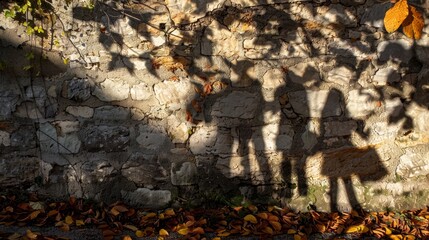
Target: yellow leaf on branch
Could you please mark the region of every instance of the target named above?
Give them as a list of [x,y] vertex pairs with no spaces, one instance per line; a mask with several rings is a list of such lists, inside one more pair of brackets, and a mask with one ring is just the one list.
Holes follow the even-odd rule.
[[386,31],[390,33],[396,31],[401,25],[407,17],[409,14],[409,9],[408,5],[407,0],[399,0],[399,1],[395,3],[395,5],[386,12],[384,19],[384,24]]
[[417,10],[414,6],[410,6],[409,10],[409,14],[402,24],[402,28],[405,35],[410,38],[415,39],[420,39],[422,34],[422,32],[424,25],[424,20],[422,16]]

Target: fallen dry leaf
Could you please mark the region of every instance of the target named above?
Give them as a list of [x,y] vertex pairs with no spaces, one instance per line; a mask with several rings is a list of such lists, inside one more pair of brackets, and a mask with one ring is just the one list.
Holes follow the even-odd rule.
[[407,0],[400,0],[394,4],[394,6],[387,11],[384,18],[384,24],[386,31],[390,33],[396,31],[401,25],[407,17],[409,14],[408,4]]

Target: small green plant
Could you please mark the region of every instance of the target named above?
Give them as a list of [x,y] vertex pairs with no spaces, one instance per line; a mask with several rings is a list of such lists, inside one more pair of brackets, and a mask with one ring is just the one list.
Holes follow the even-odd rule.
[[43,22],[49,15],[50,8],[48,6],[44,1],[40,0],[27,0],[23,1],[15,1],[11,4],[9,8],[4,10],[4,14],[6,18],[11,18],[18,21],[26,28],[26,32],[28,35],[32,35],[36,33],[41,34],[45,33],[45,29],[43,27]]

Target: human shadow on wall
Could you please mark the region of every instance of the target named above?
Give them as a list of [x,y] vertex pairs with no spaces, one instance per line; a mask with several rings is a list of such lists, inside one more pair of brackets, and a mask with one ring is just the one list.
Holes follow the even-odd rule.
[[[349,139],[353,132],[357,133],[360,137],[364,139],[368,138],[368,133],[364,132],[361,120],[352,118],[347,110],[341,115],[329,117],[329,122],[324,118],[320,124],[320,143],[323,144],[322,139],[336,136],[343,137],[343,140],[338,148],[330,150],[323,151],[322,155],[323,161],[321,169],[321,174],[329,178],[329,189],[330,205],[331,211],[344,211],[345,209],[339,205],[338,193],[340,192],[339,181],[343,183],[350,206],[354,209],[362,209],[353,185],[353,176],[357,177],[362,184],[366,182],[378,181],[389,174],[376,151],[376,146],[369,145],[364,147],[356,147]],[[329,93],[327,102],[331,102],[330,98],[340,99],[339,105],[345,106],[344,97],[338,89],[332,88]],[[326,106],[322,111],[322,116],[330,116],[330,114],[332,106]],[[345,122],[343,116],[349,116]]]

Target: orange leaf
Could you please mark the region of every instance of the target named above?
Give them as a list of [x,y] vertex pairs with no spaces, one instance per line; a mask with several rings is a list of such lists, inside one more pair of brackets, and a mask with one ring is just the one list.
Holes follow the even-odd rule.
[[346,233],[365,233],[369,231],[369,228],[364,225],[353,225],[355,226],[350,226],[346,231]]
[[39,209],[38,211],[35,211],[30,214],[30,219],[32,220],[36,218],[37,218],[37,217],[40,213]]
[[58,210],[50,210],[47,214],[48,217],[50,217],[58,214]]
[[116,216],[120,214],[120,212],[114,208],[113,207],[110,211],[110,213],[114,216]]
[[14,209],[13,207],[9,206],[8,205],[5,209],[6,213],[7,212],[13,213]]
[[70,226],[66,224],[64,224],[59,228],[63,231],[66,232],[70,231]]
[[204,94],[207,95],[211,93],[213,89],[212,85],[210,84],[212,83],[206,83],[203,88],[204,90]]
[[265,220],[268,219],[268,214],[266,213],[259,213],[256,215],[260,218]]
[[145,235],[143,231],[139,230],[137,230],[136,232],[135,230],[135,235],[140,238],[140,237],[144,237]]
[[390,33],[396,31],[401,25],[407,17],[409,14],[409,12],[407,0],[399,0],[395,5],[386,12],[384,19],[384,24],[386,31]]
[[82,220],[76,220],[75,224],[76,222],[76,226],[79,226],[77,227],[85,225],[84,221]]
[[183,229],[179,229],[177,232],[182,235],[187,235],[189,231],[188,228],[182,228]]
[[258,221],[257,221],[256,217],[250,214],[249,214],[245,216],[244,219],[245,221],[250,222],[254,224],[257,224]]
[[267,226],[268,227],[265,227],[262,231],[267,234],[273,235],[274,234],[273,229]]
[[72,217],[70,216],[66,216],[65,221],[65,223],[69,225],[73,224],[73,222],[74,222]]
[[410,6],[410,13],[407,18],[406,18],[402,24],[402,28],[405,35],[410,38],[415,39],[420,39],[424,25],[424,20],[422,16],[417,10],[414,6]]
[[174,216],[175,215],[175,211],[172,209],[168,209],[164,211],[164,214],[168,216]]
[[31,230],[27,230],[26,233],[26,237],[28,237],[30,239],[37,239],[38,235],[37,237],[37,234],[33,233]]
[[275,221],[271,221],[269,222],[274,229],[276,231],[280,231],[282,227],[280,223]]
[[188,111],[186,111],[186,121],[191,122],[193,122],[192,114]]
[[136,230],[137,232],[138,228],[132,225],[126,225],[128,224],[124,225],[123,226],[123,227],[130,230],[135,232]]
[[203,228],[199,227],[198,227],[194,229],[193,228],[192,233],[199,234],[204,234],[205,232]]
[[114,208],[118,211],[122,213],[125,212],[129,211],[128,210],[127,208],[121,205],[117,205],[112,208]]
[[168,236],[169,235],[168,231],[164,229],[160,229],[159,231],[159,235],[162,236]]
[[131,236],[127,235],[126,235],[121,239],[124,240],[132,240]]

